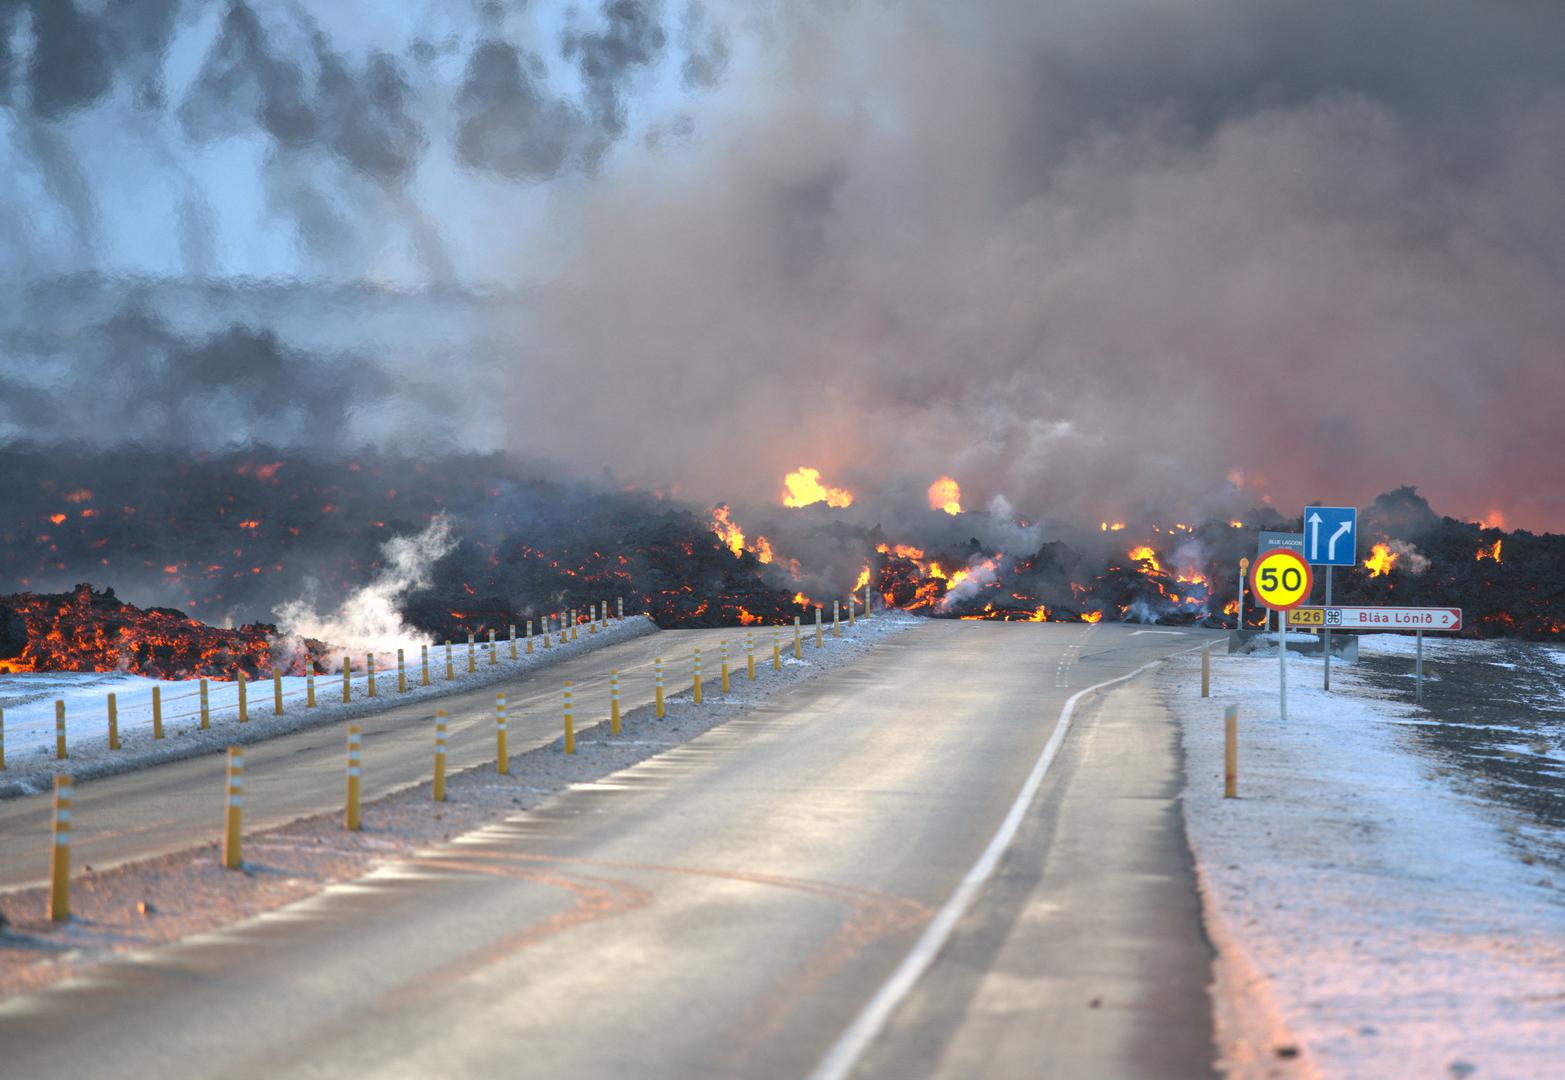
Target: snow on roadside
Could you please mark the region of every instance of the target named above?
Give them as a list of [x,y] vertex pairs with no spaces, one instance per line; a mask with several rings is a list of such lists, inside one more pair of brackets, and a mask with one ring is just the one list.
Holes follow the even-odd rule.
[[[1213,699],[1199,697],[1199,659],[1174,660],[1159,679],[1182,727],[1186,762],[1185,816],[1218,961],[1218,1039],[1231,1076],[1315,1075],[1365,1077],[1415,1076],[1538,1077],[1558,1074],[1565,1057],[1565,892],[1541,865],[1526,865],[1489,808],[1456,792],[1403,743],[1414,706],[1382,697],[1347,665],[1334,666],[1334,693],[1321,691],[1319,660],[1289,658],[1289,723],[1279,723],[1277,660],[1272,658],[1213,656]],[[1239,704],[1239,800],[1223,800],[1223,707]],[[1288,1060],[1246,1041],[1259,1029],[1274,1043],[1296,1041],[1300,1054]],[[1381,652],[1405,649],[1399,639]]]

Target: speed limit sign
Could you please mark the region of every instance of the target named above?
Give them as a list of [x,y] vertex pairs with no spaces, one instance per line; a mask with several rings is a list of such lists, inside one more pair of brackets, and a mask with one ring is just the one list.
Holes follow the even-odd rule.
[[1292,549],[1276,548],[1259,557],[1251,567],[1250,582],[1252,590],[1263,605],[1274,610],[1287,611],[1305,602],[1310,595],[1313,582],[1310,566],[1302,556]]

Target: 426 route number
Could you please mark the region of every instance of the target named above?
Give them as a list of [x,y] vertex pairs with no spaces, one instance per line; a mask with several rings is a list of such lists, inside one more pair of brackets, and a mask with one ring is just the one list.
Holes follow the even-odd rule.
[[1257,599],[1265,606],[1273,610],[1286,611],[1303,603],[1310,595],[1313,583],[1311,568],[1301,555],[1290,549],[1280,548],[1267,552],[1252,564],[1250,574],[1251,588]]

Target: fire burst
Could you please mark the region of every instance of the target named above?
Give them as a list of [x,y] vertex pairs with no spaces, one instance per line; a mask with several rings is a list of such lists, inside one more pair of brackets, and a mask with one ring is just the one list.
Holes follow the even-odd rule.
[[954,516],[963,512],[960,501],[961,495],[959,484],[953,478],[943,475],[929,486],[927,494],[930,507]]
[[1394,567],[1399,557],[1386,543],[1379,543],[1372,546],[1370,556],[1364,561],[1364,567],[1369,573],[1372,578],[1387,575]]
[[1503,562],[1502,555],[1503,539],[1496,539],[1492,545],[1480,545],[1476,555],[1476,561],[1492,560],[1498,564]]
[[784,483],[785,489],[781,497],[783,505],[790,508],[798,508],[822,502],[833,508],[843,508],[853,505],[854,495],[846,489],[832,487],[821,482],[819,470],[808,467],[801,467],[785,476]]

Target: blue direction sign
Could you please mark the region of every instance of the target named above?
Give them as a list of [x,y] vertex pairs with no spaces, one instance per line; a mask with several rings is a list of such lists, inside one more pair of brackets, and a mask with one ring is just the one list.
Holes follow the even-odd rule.
[[1357,508],[1312,506],[1304,510],[1304,554],[1307,561],[1314,565],[1337,566],[1353,566],[1356,562]]

